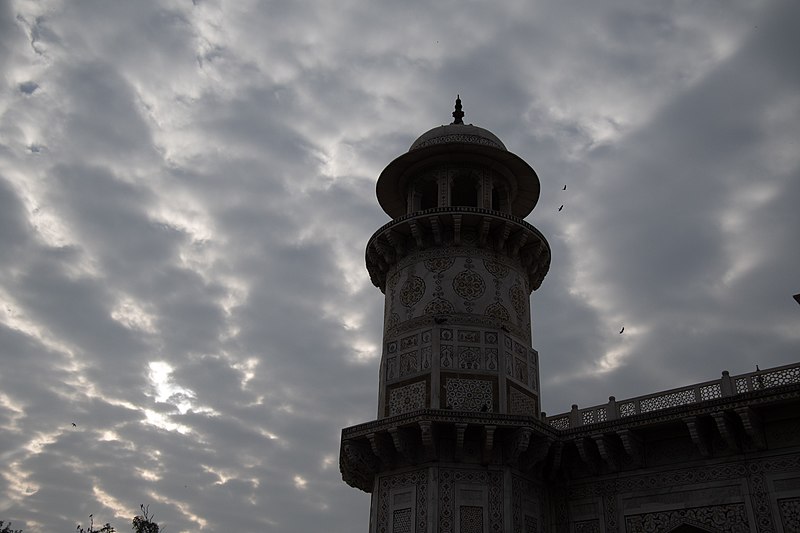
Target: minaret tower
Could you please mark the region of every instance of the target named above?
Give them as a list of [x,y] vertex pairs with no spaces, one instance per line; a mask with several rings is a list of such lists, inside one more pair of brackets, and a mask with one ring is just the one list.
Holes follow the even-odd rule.
[[452,124],[435,127],[422,135],[381,173],[377,185],[378,202],[392,220],[377,231],[367,243],[366,262],[371,281],[385,294],[384,325],[377,420],[343,430],[340,457],[341,472],[346,483],[372,494],[369,533],[491,533],[543,531],[545,500],[537,478],[554,441],[554,431],[540,416],[538,353],[532,348],[529,294],[539,287],[550,265],[550,247],[540,232],[524,220],[537,203],[541,186],[535,172],[523,159],[508,151],[499,138],[487,130],[464,122],[461,101],[457,97]]

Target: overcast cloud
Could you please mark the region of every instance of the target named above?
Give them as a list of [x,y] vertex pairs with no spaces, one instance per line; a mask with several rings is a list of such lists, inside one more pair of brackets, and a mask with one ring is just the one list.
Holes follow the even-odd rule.
[[540,351],[544,410],[552,413],[688,384],[800,360],[800,309],[790,296],[800,291],[800,39],[798,2],[745,0],[639,2],[635,0],[433,2],[142,0],[14,0],[0,5],[0,518],[33,533],[67,532],[93,515],[125,532],[140,503],[147,503],[167,532],[350,532],[367,530],[369,496],[343,484],[338,469],[339,431],[375,417],[383,301],[364,269],[363,250],[372,232],[389,220],[373,196],[378,173],[424,131],[449,121],[455,94],[463,98],[466,121],[490,129],[539,172],[543,196],[528,220],[543,232],[554,251],[551,271],[532,299],[534,347]]

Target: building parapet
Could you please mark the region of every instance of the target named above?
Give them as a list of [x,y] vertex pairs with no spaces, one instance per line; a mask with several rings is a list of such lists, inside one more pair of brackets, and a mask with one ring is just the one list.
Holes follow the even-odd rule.
[[618,400],[612,395],[608,403],[584,408],[573,405],[571,411],[547,417],[547,423],[555,429],[562,430],[644,414],[664,409],[692,404],[786,385],[800,383],[800,363],[793,364],[732,376],[724,370],[720,379],[695,384],[623,400]]

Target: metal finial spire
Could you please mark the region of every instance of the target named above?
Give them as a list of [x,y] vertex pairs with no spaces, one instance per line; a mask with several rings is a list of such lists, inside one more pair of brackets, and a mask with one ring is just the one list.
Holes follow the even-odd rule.
[[463,124],[463,120],[464,112],[462,111],[462,107],[460,97],[458,94],[455,103],[455,111],[451,114],[454,118],[454,122],[451,124]]

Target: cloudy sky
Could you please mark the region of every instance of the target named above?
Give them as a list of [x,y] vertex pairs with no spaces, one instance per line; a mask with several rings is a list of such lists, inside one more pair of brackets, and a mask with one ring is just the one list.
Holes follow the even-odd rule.
[[304,533],[365,531],[370,497],[342,483],[338,469],[339,429],[375,418],[383,295],[369,283],[362,256],[367,240],[388,219],[374,200],[375,181],[383,167],[432,126],[450,122],[454,95],[462,96],[467,122],[490,129],[538,171],[543,185],[540,203],[528,219],[548,237],[554,254],[550,273],[532,299],[534,346],[540,351],[544,410],[552,414],[586,406],[711,379],[800,360],[800,308],[790,296],[800,291],[800,43],[798,2],[756,0],[660,1],[389,1],[13,0],[0,3],[0,518],[32,532],[72,531],[91,514],[125,532],[140,503],[147,503],[171,533],[205,531]]

